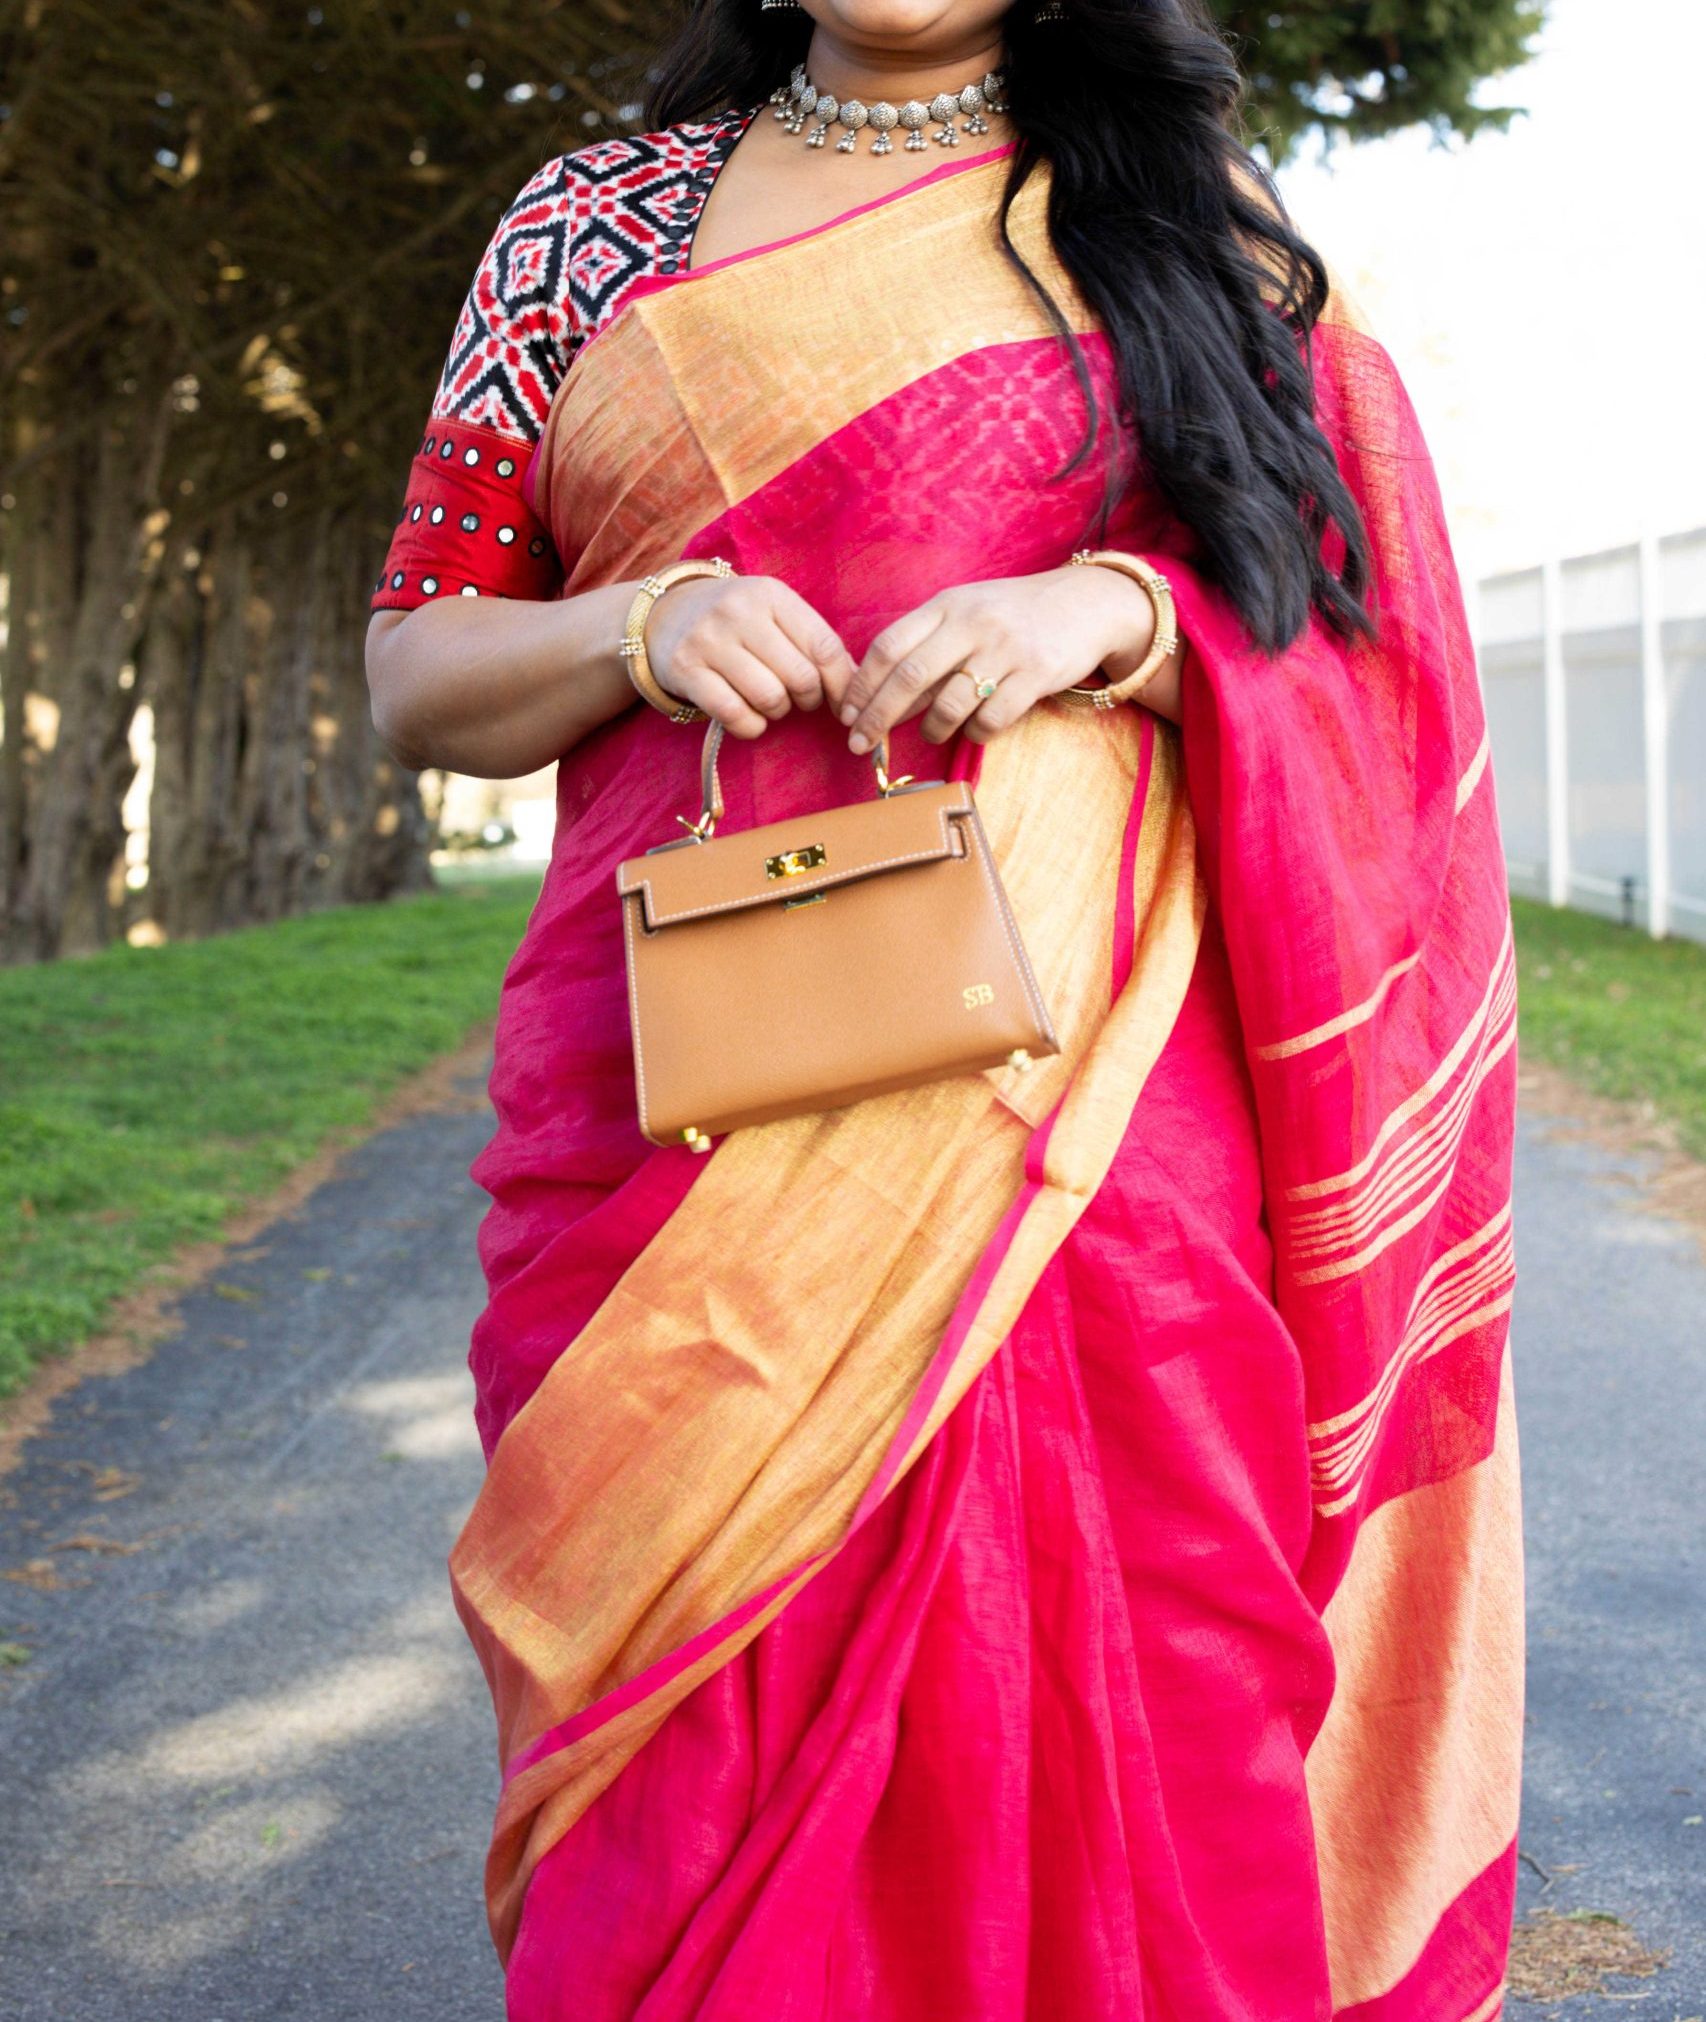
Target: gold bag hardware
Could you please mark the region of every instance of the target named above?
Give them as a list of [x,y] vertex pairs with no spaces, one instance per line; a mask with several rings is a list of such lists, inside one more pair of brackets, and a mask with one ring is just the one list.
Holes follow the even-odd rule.
[[798,876],[824,865],[827,859],[823,844],[815,844],[766,858],[765,864],[766,876],[770,879]]
[[886,742],[873,755],[877,797],[794,821],[718,838],[720,725],[710,726],[702,755],[702,813],[684,837],[622,864],[619,873],[640,1127],[650,1141],[708,1151],[714,1136],[739,1127],[834,1108],[948,1076],[1004,1066],[1021,1071],[1059,1046],[981,825],[969,785],[889,779]]

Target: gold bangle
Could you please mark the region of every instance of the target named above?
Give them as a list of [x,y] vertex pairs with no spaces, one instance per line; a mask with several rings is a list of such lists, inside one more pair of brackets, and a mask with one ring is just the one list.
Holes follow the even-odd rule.
[[1106,566],[1138,583],[1149,596],[1154,612],[1155,628],[1151,648],[1137,668],[1117,683],[1101,685],[1079,684],[1060,692],[1063,699],[1107,711],[1137,698],[1175,651],[1179,643],[1175,603],[1169,582],[1161,573],[1139,557],[1118,552],[1081,550],[1071,555],[1072,564]]
[[632,685],[643,700],[673,722],[684,724],[705,720],[705,712],[672,695],[661,686],[650,665],[645,643],[645,627],[655,603],[672,586],[686,580],[712,577],[727,578],[735,573],[730,562],[721,558],[681,561],[645,577],[630,606],[619,651]]

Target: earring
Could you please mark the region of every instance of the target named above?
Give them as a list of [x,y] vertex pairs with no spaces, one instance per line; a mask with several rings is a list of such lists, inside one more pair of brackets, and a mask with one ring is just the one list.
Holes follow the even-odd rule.
[[1038,6],[1033,16],[1034,25],[1040,25],[1062,22],[1067,19],[1066,9],[1061,0],[1043,0],[1043,4]]
[[760,11],[803,11],[800,0],[759,0]]

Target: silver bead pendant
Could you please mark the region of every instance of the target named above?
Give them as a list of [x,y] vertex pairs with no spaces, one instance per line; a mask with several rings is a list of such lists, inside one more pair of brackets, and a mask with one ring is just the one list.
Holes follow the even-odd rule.
[[820,149],[825,145],[828,126],[836,120],[840,108],[838,102],[831,95],[820,95],[817,100],[815,111],[816,124],[807,140],[807,146]]
[[791,122],[795,102],[805,87],[806,79],[803,65],[795,65],[788,86],[780,87],[772,94],[770,103],[776,108],[773,115],[776,120],[787,124]]

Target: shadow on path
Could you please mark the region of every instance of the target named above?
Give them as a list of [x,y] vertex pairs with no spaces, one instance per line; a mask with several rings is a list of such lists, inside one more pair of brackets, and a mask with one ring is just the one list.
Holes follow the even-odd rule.
[[[465,1172],[488,1127],[484,1110],[417,1117],[375,1137],[325,1186],[182,1302],[182,1327],[144,1366],[68,1393],[0,1491],[0,1572],[0,1633],[29,1656],[0,1674],[0,2012],[11,2022],[499,2022],[502,1990],[482,1924],[479,1871],[496,1783],[486,1693],[450,1608],[443,1558],[481,1475],[463,1358],[481,1293],[472,1242],[480,1201]],[[1706,1601],[1700,1472],[1706,1448],[1706,1275],[1693,1234],[1640,1208],[1630,1158],[1555,1139],[1530,1119],[1520,1145],[1516,1360],[1529,1530],[1531,1666],[1525,1850],[1549,1880],[1524,1867],[1523,1906],[1613,1911],[1674,1957],[1669,1972],[1626,1987],[1652,2022],[1706,2015]],[[1600,2001],[1514,2005],[1512,2022],[1616,2013]]]
[[182,1327],[141,1367],[66,1393],[0,1493],[0,1639],[30,1653],[0,1675],[0,2012],[11,2022],[398,2022],[497,2022],[504,2004],[480,1904],[480,1868],[497,1780],[486,1690],[451,1609],[443,1561],[482,1472],[464,1356],[481,1292],[471,1241],[481,1199],[465,1175],[490,1121],[467,1108],[401,1123],[352,1154],[337,1176],[181,1302]]

